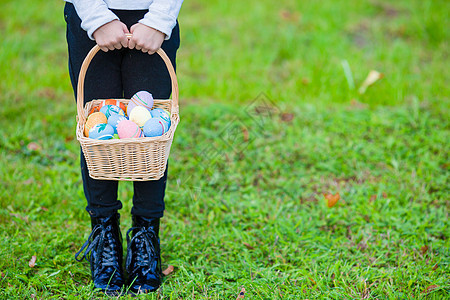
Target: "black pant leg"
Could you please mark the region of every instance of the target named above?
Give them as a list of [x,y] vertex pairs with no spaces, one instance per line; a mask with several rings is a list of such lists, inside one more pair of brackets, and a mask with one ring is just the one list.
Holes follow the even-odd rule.
[[[121,74],[120,70],[122,58],[120,51],[105,52],[100,51],[93,59],[88,69],[85,80],[84,93],[84,103],[93,99],[116,98],[123,98],[123,92]],[[84,155],[81,150],[81,171],[85,196],[88,204],[86,210],[93,216],[108,216],[122,207],[121,202],[117,200],[118,181],[98,180],[92,179],[89,175]],[[87,54],[96,43],[89,39],[86,32],[81,27],[81,21],[76,12],[74,6],[70,3],[66,3],[64,11],[65,19],[67,23],[67,29],[66,34],[68,46],[69,58],[69,72],[75,96],[77,92],[78,77],[82,63]]]
[[[150,55],[137,50],[129,50],[124,57],[122,68],[122,75],[124,87],[124,94],[126,98],[131,98],[132,95],[138,91],[143,90],[149,91],[153,95],[155,99],[166,99],[170,98],[171,90],[171,79],[163,60],[156,54]],[[165,206],[164,201],[168,164],[164,175],[161,179],[154,181],[134,182],[134,190],[132,214],[146,217],[159,218],[163,216]],[[163,42],[162,46],[175,68],[176,53],[180,43],[179,28],[178,23],[172,31],[171,38]]]

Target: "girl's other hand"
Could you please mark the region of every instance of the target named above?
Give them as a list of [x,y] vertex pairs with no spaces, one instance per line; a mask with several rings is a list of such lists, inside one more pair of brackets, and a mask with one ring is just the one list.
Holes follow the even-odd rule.
[[153,28],[140,23],[135,23],[130,29],[132,36],[127,46],[131,49],[135,48],[142,51],[142,52],[152,54],[156,52],[161,46],[165,38],[165,34]]
[[109,50],[120,49],[123,47],[128,47],[128,40],[125,34],[129,33],[127,26],[119,20],[114,20],[110,22],[103,25],[96,30],[93,34],[95,40],[101,49],[105,52]]

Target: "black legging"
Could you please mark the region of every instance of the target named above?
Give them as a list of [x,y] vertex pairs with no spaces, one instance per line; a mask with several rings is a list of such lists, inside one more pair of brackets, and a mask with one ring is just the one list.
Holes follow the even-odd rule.
[[[171,83],[169,74],[163,61],[157,54],[151,55],[145,54],[140,51],[123,48],[123,49],[105,52],[99,51],[90,64],[85,78],[84,97],[85,102],[95,99],[120,98],[129,98],[138,91],[145,90],[153,94],[155,99],[169,99],[171,92]],[[109,180],[96,180],[89,177],[87,167],[83,153],[81,153],[81,171],[85,196],[88,204],[86,209],[93,217],[108,216],[122,208],[122,204],[117,198],[118,182]],[[81,22],[72,3],[66,3],[64,10],[64,15],[67,25],[66,35],[67,39],[69,56],[69,70],[72,86],[76,97],[78,78],[82,63],[87,54],[95,44],[81,27]],[[134,182],[134,190],[132,214],[146,217],[159,218],[163,216],[164,208],[164,198],[167,175],[167,168],[163,178],[156,181]],[[172,31],[171,38],[163,42],[162,47],[175,67],[176,52],[180,44],[178,22]],[[128,28],[142,19],[147,10],[112,10]]]

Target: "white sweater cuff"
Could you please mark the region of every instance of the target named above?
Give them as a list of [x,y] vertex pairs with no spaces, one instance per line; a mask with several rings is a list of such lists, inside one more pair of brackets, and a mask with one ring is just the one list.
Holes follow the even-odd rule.
[[98,28],[114,20],[120,20],[112,11],[108,9],[106,5],[94,5],[90,8],[82,6],[77,7],[77,2],[74,2],[76,10],[82,21],[80,26],[86,31],[88,35],[91,40],[95,40],[93,34]]
[[153,28],[165,34],[166,35],[165,40],[170,39],[172,31],[176,24],[176,18],[168,14],[161,12],[157,10],[152,10],[145,14],[144,18],[139,21],[140,23]]

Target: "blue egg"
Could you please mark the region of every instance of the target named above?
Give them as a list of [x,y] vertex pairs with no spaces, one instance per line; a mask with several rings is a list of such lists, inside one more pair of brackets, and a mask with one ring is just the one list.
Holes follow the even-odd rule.
[[115,114],[119,114],[120,115],[125,116],[125,112],[119,107],[115,105],[103,105],[105,106],[101,107],[100,112],[101,112],[109,119],[110,116]]
[[152,137],[161,136],[164,132],[164,124],[163,124],[161,119],[157,118],[151,118],[144,124],[143,128],[143,132],[145,137]]
[[163,109],[159,108],[154,108],[156,109],[151,110],[151,113],[152,117],[156,118],[157,117],[162,117],[163,119],[167,119],[170,123],[170,113],[167,111]]
[[114,133],[114,129],[111,125],[104,123],[100,124],[98,124],[89,130],[89,138],[100,140],[108,140],[113,138]]
[[165,126],[165,128],[164,133],[168,131],[171,125],[170,113],[165,110],[160,108],[156,108],[151,111],[151,113],[153,118],[160,118]]
[[164,132],[162,133],[166,133],[169,130],[171,123],[169,118],[168,122],[166,118],[158,117],[154,119],[158,119],[163,123],[164,127]]
[[108,119],[108,124],[112,126],[114,129],[114,133],[117,134],[117,126],[120,121],[127,120],[127,118],[121,115],[117,114],[112,114]]

